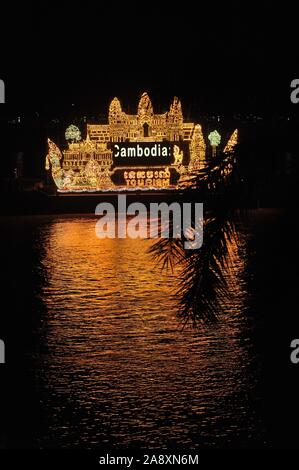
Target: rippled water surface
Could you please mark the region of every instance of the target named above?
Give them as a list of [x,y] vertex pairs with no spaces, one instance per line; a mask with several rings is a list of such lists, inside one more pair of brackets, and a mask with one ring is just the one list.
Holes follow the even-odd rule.
[[[16,276],[33,278],[26,287],[29,304],[33,302],[34,347],[27,366],[32,369],[41,419],[34,432],[34,444],[43,447],[79,447],[94,448],[107,446],[121,448],[141,446],[148,449],[182,445],[189,449],[238,443],[245,446],[261,434],[254,406],[258,371],[251,341],[251,327],[246,315],[247,290],[243,275],[246,253],[243,244],[228,273],[229,286],[227,303],[223,307],[218,325],[202,327],[198,332],[187,326],[183,331],[176,315],[176,299],[173,294],[178,285],[179,271],[172,274],[161,273],[153,259],[146,251],[152,241],[137,239],[100,239],[95,236],[95,218],[86,216],[29,217],[6,224],[7,236],[13,236],[14,256],[22,260],[22,267]],[[20,309],[20,300],[14,299]]]

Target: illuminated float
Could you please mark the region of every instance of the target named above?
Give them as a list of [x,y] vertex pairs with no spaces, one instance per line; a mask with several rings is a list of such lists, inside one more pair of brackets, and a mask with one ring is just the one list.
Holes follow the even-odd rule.
[[[80,131],[74,124],[68,127],[65,134],[68,148],[61,151],[55,143],[48,139],[48,153],[46,157],[46,169],[50,171],[59,192],[87,192],[145,190],[172,190],[178,188],[182,182],[186,182],[188,176],[201,169],[205,166],[206,145],[200,124],[184,122],[180,100],[175,97],[168,111],[162,114],[154,114],[152,103],[147,93],[143,93],[138,104],[137,114],[131,115],[124,112],[117,97],[111,101],[109,108],[108,124],[87,124],[86,139],[82,141]],[[238,136],[236,129],[223,151],[231,151],[236,144]]]

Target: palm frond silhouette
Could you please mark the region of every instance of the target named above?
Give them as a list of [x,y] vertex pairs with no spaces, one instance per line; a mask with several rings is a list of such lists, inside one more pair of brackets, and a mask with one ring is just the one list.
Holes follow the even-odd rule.
[[[175,266],[179,266],[179,286],[175,294],[178,304],[178,315],[184,325],[190,323],[196,327],[203,323],[215,322],[228,294],[227,274],[232,260],[230,247],[238,244],[236,224],[242,212],[232,204],[239,190],[239,178],[233,165],[234,156],[226,154],[206,166],[207,167],[191,177],[191,184],[186,187],[185,194],[188,198],[188,192],[193,191],[192,197],[207,203],[207,208],[204,212],[203,233],[203,243],[200,249],[185,251],[183,233],[181,238],[162,238],[155,242],[148,251],[163,269],[174,271]],[[225,170],[229,168],[229,172]]]

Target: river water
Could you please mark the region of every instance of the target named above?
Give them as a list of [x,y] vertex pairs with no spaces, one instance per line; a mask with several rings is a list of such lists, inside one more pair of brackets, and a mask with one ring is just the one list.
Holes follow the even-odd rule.
[[2,447],[82,448],[143,449],[176,448],[196,449],[204,447],[256,446],[265,443],[265,430],[260,411],[262,400],[260,383],[261,369],[255,346],[254,321],[248,313],[251,295],[246,273],[249,233],[241,229],[239,247],[232,246],[233,257],[228,273],[228,294],[216,325],[204,325],[197,330],[188,326],[183,329],[176,313],[177,299],[174,294],[179,282],[179,271],[163,274],[147,250],[153,241],[136,239],[98,239],[95,234],[96,218],[86,215],[7,218],[2,226],[1,262],[4,268],[3,293],[6,304],[5,336],[7,353],[6,431],[2,436]]

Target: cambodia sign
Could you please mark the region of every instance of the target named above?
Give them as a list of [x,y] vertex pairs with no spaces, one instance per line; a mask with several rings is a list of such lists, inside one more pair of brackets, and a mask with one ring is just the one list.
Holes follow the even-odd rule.
[[113,161],[115,166],[139,165],[162,164],[170,164],[173,156],[173,146],[168,142],[163,143],[151,142],[122,142],[118,143],[111,143],[110,147],[113,153]]

